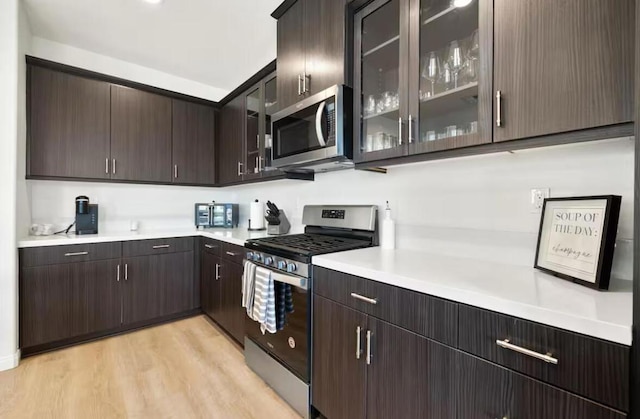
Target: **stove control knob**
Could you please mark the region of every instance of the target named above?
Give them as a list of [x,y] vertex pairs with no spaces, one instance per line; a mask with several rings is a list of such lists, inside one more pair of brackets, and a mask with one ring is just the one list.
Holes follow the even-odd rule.
[[292,273],[296,271],[297,267],[294,263],[288,263],[287,266],[287,272],[288,272]]
[[277,268],[281,270],[286,270],[287,265],[285,261],[283,260],[281,260],[277,262]]
[[246,255],[246,259],[248,260],[252,260],[253,256],[253,252],[247,252]]
[[273,263],[273,258],[271,257],[266,257],[264,263],[267,265],[272,265]]
[[259,253],[254,253],[253,256],[253,260],[257,262],[260,262],[262,259],[262,255]]

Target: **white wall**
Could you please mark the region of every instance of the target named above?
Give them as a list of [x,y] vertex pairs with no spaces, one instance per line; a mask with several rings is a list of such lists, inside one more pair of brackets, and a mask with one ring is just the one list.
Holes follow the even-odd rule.
[[40,181],[31,181],[34,222],[69,223],[73,218],[75,195],[86,194],[100,203],[101,229],[127,229],[132,218],[141,221],[142,228],[157,229],[193,225],[193,203],[214,200],[240,203],[242,224],[247,225],[248,203],[254,199],[272,200],[287,212],[297,231],[301,229],[302,205],[327,203],[348,204],[364,203],[382,205],[389,200],[398,224],[398,247],[410,247],[446,253],[463,253],[470,257],[505,260],[511,263],[531,266],[540,214],[530,213],[529,198],[530,189],[536,187],[550,187],[552,196],[567,196],[617,194],[623,196],[614,274],[623,278],[631,278],[631,257],[633,201],[633,139],[627,138],[588,143],[438,161],[389,168],[387,175],[351,170],[316,175],[316,182],[285,180],[219,189]]
[[18,102],[18,0],[0,0],[0,93],[0,153],[0,191],[2,192],[0,204],[0,370],[14,367],[18,362],[17,341],[17,268],[16,231],[16,193],[18,118],[17,106]]
[[227,95],[229,91],[169,74],[146,67],[67,45],[34,36],[32,42],[30,54],[36,57],[45,59],[128,80],[180,93],[213,101],[218,101]]

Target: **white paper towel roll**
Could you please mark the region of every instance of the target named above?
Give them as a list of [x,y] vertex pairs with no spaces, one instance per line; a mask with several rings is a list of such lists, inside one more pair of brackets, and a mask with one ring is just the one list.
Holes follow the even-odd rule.
[[265,222],[264,214],[265,214],[263,203],[256,199],[255,201],[250,204],[250,229],[263,229]]

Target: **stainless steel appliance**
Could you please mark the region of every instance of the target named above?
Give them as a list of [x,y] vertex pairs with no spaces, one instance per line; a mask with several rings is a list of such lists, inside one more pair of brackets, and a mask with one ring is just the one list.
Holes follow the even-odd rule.
[[94,234],[98,234],[98,205],[89,203],[89,198],[86,196],[78,196],[75,200],[75,206],[76,210],[75,219],[75,227],[76,235]]
[[285,327],[274,334],[262,334],[258,323],[246,317],[245,335],[245,359],[248,365],[303,417],[309,417],[309,402],[311,331],[311,313],[312,257],[317,255],[378,245],[377,206],[307,206],[303,209],[303,222],[306,226],[304,234],[287,235],[248,240],[245,245],[247,251],[246,258],[271,271],[274,281],[291,285],[294,312],[287,314]]
[[231,228],[238,227],[239,223],[239,204],[218,203],[212,202],[214,203],[195,203],[195,223],[196,227],[208,228],[212,227],[227,228]]
[[353,146],[352,121],[352,91],[348,86],[337,85],[320,92],[276,113],[272,117],[272,165],[285,171],[324,171],[352,167]]

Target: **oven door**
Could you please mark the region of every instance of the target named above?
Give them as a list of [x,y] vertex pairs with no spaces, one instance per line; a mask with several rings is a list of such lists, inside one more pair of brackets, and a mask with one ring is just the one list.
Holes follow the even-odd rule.
[[342,157],[349,158],[351,150],[347,150],[345,146],[345,104],[344,97],[345,87],[337,85],[302,101],[273,115],[272,121],[272,156],[273,166],[280,168]]
[[310,376],[309,367],[310,313],[310,294],[307,288],[309,280],[273,272],[275,282],[281,282],[277,279],[293,278],[291,282],[287,279],[286,283],[302,282],[304,286],[292,286],[293,306],[293,312],[286,314],[286,320],[284,328],[273,334],[267,332],[263,335],[260,329],[260,324],[245,316],[245,333],[247,337],[257,344],[265,351],[305,382],[309,383]]

